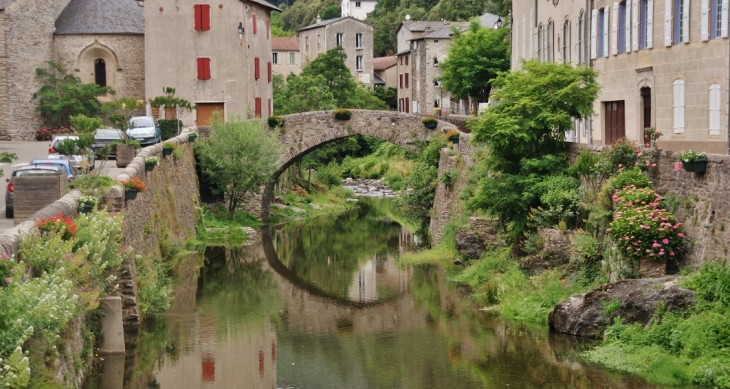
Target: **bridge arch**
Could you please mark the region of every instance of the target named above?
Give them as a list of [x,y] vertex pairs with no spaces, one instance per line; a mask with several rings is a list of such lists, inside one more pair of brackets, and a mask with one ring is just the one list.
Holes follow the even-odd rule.
[[310,152],[333,141],[351,136],[362,135],[374,137],[394,144],[401,147],[413,147],[415,141],[427,141],[444,129],[457,128],[457,125],[445,121],[439,120],[435,129],[427,129],[422,122],[423,116],[392,111],[379,111],[352,109],[350,120],[339,120],[334,118],[333,111],[317,111],[286,115],[284,116],[284,125],[276,130],[279,131],[279,138],[284,148],[280,161],[282,166],[274,173],[273,178],[265,188],[262,198],[261,214],[262,218],[269,216],[270,206],[274,198],[274,187],[280,175],[294,163]]

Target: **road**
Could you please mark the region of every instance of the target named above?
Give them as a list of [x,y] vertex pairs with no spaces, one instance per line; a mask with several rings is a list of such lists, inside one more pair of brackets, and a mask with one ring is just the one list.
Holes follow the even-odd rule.
[[[0,166],[3,171],[2,181],[0,183],[0,232],[13,227],[14,223],[13,219],[5,219],[5,196],[7,188],[7,180],[13,172],[13,165],[29,163],[33,159],[47,158],[50,141],[4,141],[0,143],[0,153],[5,152],[11,152],[17,154],[18,160],[11,165]],[[116,167],[114,160],[108,160],[104,168],[104,173],[114,178],[124,170]],[[96,165],[97,170],[101,163],[98,159]]]

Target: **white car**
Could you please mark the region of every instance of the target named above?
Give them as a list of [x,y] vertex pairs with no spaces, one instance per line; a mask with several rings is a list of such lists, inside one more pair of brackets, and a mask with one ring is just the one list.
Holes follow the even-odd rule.
[[88,161],[88,167],[90,170],[94,169],[95,161],[95,157],[93,153],[89,153],[88,155],[74,155],[68,156],[60,154],[56,149],[59,143],[66,140],[76,140],[80,137],[76,135],[54,135],[52,142],[49,146],[49,150],[48,159],[68,159],[73,168],[79,170],[83,168],[83,162],[84,160]]
[[130,118],[130,127],[127,131],[127,134],[131,139],[138,140],[142,146],[152,145],[161,142],[161,131],[159,125],[152,116],[135,116]]

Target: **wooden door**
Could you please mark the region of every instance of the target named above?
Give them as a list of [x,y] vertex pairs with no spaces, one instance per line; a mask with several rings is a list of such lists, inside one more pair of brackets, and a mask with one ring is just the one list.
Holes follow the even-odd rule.
[[605,102],[605,129],[604,127],[605,135],[605,144],[609,146],[625,136],[625,118],[624,101],[614,101],[612,102]]
[[213,112],[218,111],[222,114],[224,114],[224,103],[198,103],[196,108],[197,116],[197,126],[209,126],[211,119],[213,115]]

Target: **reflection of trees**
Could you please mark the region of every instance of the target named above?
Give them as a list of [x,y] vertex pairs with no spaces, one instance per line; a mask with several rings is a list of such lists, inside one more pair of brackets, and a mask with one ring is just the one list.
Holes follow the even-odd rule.
[[398,253],[400,228],[398,224],[385,220],[366,204],[336,219],[325,219],[316,223],[288,226],[275,236],[276,251],[281,261],[300,278],[316,284],[325,291],[340,296],[346,296],[354,273],[363,262],[374,257],[383,259],[386,253]]

